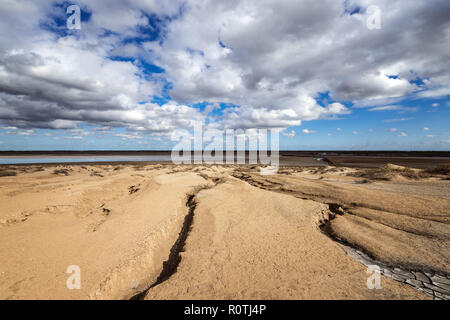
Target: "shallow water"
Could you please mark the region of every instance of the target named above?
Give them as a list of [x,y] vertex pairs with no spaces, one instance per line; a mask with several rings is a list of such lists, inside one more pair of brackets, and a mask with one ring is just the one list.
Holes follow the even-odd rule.
[[[171,154],[167,153],[168,154],[145,155],[103,155],[34,155],[12,156],[0,156],[0,165],[29,164],[63,163],[106,162],[172,162],[172,160],[182,161],[184,159],[188,163],[198,163],[202,157],[197,155],[187,156],[187,158],[181,157],[177,159],[172,159]],[[280,165],[322,166],[326,166],[327,164],[313,157],[279,157]],[[207,163],[226,164],[230,164],[229,160],[224,153],[223,158],[216,158],[210,155],[203,155],[203,160]],[[234,163],[239,164],[267,164],[267,162],[261,163],[254,160],[250,161],[247,157],[238,155],[234,157]],[[270,164],[274,164],[273,159],[270,159]]]
[[150,161],[171,161],[171,155],[160,155],[138,156],[131,156],[104,156],[100,157],[96,156],[66,156],[44,157],[33,156],[15,157],[0,157],[0,164],[32,164],[55,163],[66,163],[89,162],[143,162]]

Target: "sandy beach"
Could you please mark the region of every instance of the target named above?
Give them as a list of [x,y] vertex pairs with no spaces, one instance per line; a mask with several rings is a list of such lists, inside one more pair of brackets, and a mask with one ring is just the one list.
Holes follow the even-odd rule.
[[[391,166],[380,169],[363,169],[331,166],[318,168],[282,167],[277,175],[263,176],[257,166],[196,166],[164,164],[72,164],[68,165],[42,165],[2,166],[0,172],[0,299],[448,299],[450,294],[450,181],[445,173]],[[81,289],[67,288],[68,266],[79,266],[81,278]],[[381,274],[381,288],[373,289],[368,287],[368,265],[378,266]]]

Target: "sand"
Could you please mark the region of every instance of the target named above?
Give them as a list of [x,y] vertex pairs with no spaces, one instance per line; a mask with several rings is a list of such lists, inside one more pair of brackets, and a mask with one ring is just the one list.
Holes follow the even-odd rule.
[[[430,299],[426,294],[382,275],[380,290],[370,290],[367,286],[367,267],[348,255],[338,240],[361,250],[380,261],[411,270],[418,270],[446,275],[450,273],[450,240],[449,181],[433,178],[416,181],[359,183],[360,179],[345,175],[355,169],[308,171],[288,169],[276,176],[261,176],[255,168],[231,166],[106,165],[22,166],[2,169],[17,175],[0,177],[0,299],[129,299],[138,294],[142,299]],[[70,275],[65,272],[70,265],[79,266],[81,271],[81,289],[68,290],[66,281]],[[331,204],[339,205],[343,215],[334,214]],[[421,183],[427,186],[427,194],[418,194]]]

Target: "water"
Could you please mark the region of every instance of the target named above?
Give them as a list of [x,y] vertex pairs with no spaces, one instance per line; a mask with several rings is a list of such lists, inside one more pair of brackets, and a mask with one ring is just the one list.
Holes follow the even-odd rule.
[[[0,165],[29,164],[43,164],[52,163],[56,164],[61,163],[76,163],[115,162],[172,162],[171,153],[166,154],[148,155],[81,155],[64,155],[58,156],[40,155],[18,156],[0,156]],[[313,157],[288,157],[280,159],[280,165],[292,165],[315,166],[325,166],[326,164]],[[240,164],[255,164],[254,162],[250,163],[248,158],[247,160],[245,156],[237,155],[234,158],[235,163]],[[202,160],[208,163],[217,163],[214,157],[204,155]],[[196,160],[202,159],[202,157],[192,155],[192,158],[188,159],[188,163],[194,162]],[[223,161],[218,161],[219,164],[227,162],[225,155],[224,156]],[[257,164],[261,164],[259,161]]]
[[123,156],[100,156],[102,157],[94,156],[57,156],[53,157],[41,156],[43,157],[35,156],[13,157],[0,157],[0,164],[32,164],[55,163],[69,163],[92,162],[138,162],[167,161],[171,161],[171,155],[155,155],[141,156],[125,155]]

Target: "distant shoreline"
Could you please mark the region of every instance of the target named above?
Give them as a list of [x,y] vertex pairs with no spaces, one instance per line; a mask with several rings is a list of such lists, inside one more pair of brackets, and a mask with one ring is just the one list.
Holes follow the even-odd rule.
[[[441,165],[450,164],[450,152],[434,151],[416,151],[412,152],[398,151],[279,151],[279,165],[287,167],[324,167],[330,165],[339,167],[360,168],[369,168],[380,167],[387,164],[391,164],[420,169],[429,169]],[[67,165],[137,165],[164,164],[171,163],[171,151],[9,151],[0,152],[0,167],[9,166],[40,165],[44,166]],[[239,158],[235,151],[235,159]],[[248,152],[246,152],[246,159],[248,159]],[[245,165],[250,165],[247,160]]]
[[[345,155],[360,156],[384,156],[407,157],[450,157],[450,151],[390,151],[386,150],[372,151],[365,151],[359,150],[351,151],[321,150],[317,151],[313,150],[298,151],[290,150],[279,151],[280,156],[315,156],[325,154],[329,156],[341,156]],[[159,151],[153,150],[89,150],[82,151],[74,150],[57,150],[17,151],[11,150],[13,151],[0,151],[0,157],[11,156],[45,156],[49,155],[56,156],[72,156],[109,155],[138,155],[142,156],[147,155],[170,155],[172,151],[164,150]]]

